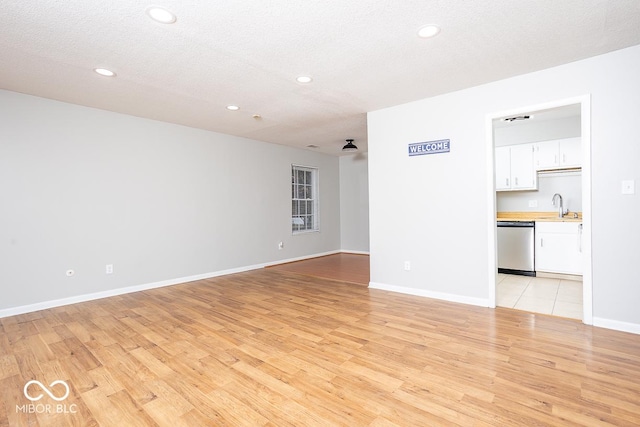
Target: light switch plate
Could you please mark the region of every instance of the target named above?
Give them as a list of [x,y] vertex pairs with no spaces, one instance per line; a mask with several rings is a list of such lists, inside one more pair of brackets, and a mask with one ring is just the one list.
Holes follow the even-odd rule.
[[635,194],[635,184],[634,180],[623,180],[621,186],[621,193],[623,194],[630,195]]

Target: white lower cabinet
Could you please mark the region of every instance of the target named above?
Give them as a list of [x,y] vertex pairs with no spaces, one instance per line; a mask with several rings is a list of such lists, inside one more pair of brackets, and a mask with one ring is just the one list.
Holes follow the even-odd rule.
[[535,222],[535,267],[536,271],[577,275],[582,275],[582,224],[574,222]]

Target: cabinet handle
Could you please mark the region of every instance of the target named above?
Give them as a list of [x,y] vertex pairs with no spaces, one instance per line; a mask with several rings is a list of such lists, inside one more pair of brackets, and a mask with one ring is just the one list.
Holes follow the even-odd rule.
[[563,154],[562,159],[563,164],[566,163],[566,154]]
[[507,178],[505,179],[506,183],[506,186],[509,187],[509,178]]
[[518,179],[519,178],[515,177],[515,184],[517,187],[518,183]]
[[540,246],[542,249],[543,245],[543,239],[541,236],[540,241]]
[[554,155],[554,164],[558,164],[558,155],[556,155],[558,154]]

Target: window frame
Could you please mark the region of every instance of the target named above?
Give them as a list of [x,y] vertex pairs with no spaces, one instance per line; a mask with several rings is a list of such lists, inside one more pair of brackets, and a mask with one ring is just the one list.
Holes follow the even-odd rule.
[[[291,164],[291,229],[292,235],[296,235],[316,232],[320,231],[319,177],[319,169],[315,167],[295,164]],[[294,218],[304,216],[309,217],[313,217],[313,223],[312,228],[305,228],[301,229],[294,224]],[[296,172],[300,171],[310,174],[311,183],[304,182],[300,183],[296,178]],[[311,194],[311,198],[299,198],[295,196],[299,194],[300,186],[308,187]],[[298,216],[294,215],[294,204],[298,202]],[[300,203],[305,203],[304,213],[300,213]],[[306,209],[311,202],[311,213]]]

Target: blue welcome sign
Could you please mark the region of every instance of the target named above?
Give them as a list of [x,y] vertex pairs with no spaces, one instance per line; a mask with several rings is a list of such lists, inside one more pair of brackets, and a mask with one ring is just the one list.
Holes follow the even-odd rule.
[[409,156],[413,156],[433,154],[443,153],[450,152],[450,139],[442,139],[444,140],[428,141],[426,142],[412,143],[408,145],[408,152]]

